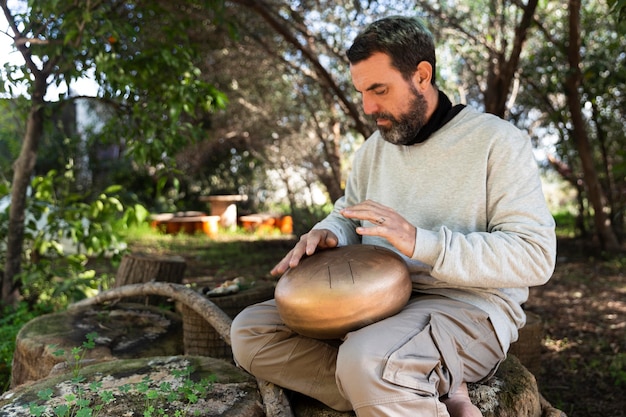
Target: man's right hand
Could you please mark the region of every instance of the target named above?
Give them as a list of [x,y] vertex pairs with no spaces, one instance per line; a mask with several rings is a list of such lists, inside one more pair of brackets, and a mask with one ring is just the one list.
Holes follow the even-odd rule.
[[296,267],[304,255],[309,256],[314,254],[317,248],[324,249],[336,247],[338,243],[338,239],[336,235],[330,231],[325,229],[321,229],[319,230],[312,230],[301,236],[299,241],[294,247],[271,271],[271,275],[281,275],[288,270],[287,269]]

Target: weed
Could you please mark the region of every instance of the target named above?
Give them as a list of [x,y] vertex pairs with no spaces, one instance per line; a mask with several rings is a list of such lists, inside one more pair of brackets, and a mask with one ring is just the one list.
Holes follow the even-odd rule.
[[626,353],[618,353],[613,357],[609,366],[609,373],[614,380],[616,386],[626,386]]

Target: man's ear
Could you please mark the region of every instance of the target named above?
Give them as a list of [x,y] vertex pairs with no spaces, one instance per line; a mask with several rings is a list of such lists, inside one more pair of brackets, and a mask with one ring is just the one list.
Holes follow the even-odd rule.
[[432,68],[431,64],[425,61],[421,61],[418,65],[416,70],[413,76],[413,81],[417,88],[424,88],[430,85],[433,74],[432,73]]

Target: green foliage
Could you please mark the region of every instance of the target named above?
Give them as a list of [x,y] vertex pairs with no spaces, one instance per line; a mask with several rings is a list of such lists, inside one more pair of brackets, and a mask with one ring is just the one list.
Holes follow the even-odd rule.
[[562,210],[552,215],[555,219],[556,225],[556,232],[557,236],[562,237],[575,237],[578,231],[577,228],[577,222],[576,215],[569,210]]
[[[102,382],[91,382],[86,389],[81,383],[85,380],[80,374],[81,368],[81,363],[87,351],[95,347],[95,341],[98,335],[95,331],[86,335],[87,340],[83,342],[82,346],[72,348],[70,355],[65,360],[72,365],[72,375],[71,382],[76,388],[62,398],[66,402],[56,406],[52,410],[54,416],[61,417],[79,416],[88,417],[99,415],[105,404],[112,402],[115,398],[112,392],[108,390],[102,390]],[[34,402],[29,404],[29,411],[35,416],[40,416],[47,415],[48,407]],[[46,401],[52,398],[54,393],[51,388],[41,390],[37,393],[38,399],[42,401]],[[98,403],[94,404],[88,396],[89,393],[97,393]],[[55,356],[64,356],[66,353],[62,348],[54,351]],[[50,349],[56,349],[53,344]]]
[[[107,286],[109,277],[105,275],[97,276],[94,271],[85,269],[88,259],[102,257],[121,258],[125,249],[124,234],[130,226],[143,222],[149,214],[141,205],[125,208],[116,195],[121,189],[117,186],[111,186],[102,193],[92,197],[73,190],[74,172],[70,163],[64,172],[50,171],[44,176],[37,176],[32,181],[32,194],[28,202],[25,224],[25,242],[23,255],[22,270],[19,277],[23,297],[33,304],[42,301],[53,303],[60,308],[69,303],[86,297],[99,288]],[[0,215],[0,237],[3,241],[7,233],[8,209]],[[0,197],[8,195],[9,188],[5,186],[0,192]],[[0,254],[0,261],[4,262],[4,250]]]
[[[52,0],[3,3],[3,10],[9,23],[8,34],[11,38],[30,41],[14,46],[23,59],[22,63],[5,65],[7,88],[12,96],[20,85],[38,111],[50,91],[48,86],[69,87],[74,80],[93,72],[101,84],[100,97],[112,109],[109,127],[99,132],[105,143],[116,143],[130,154],[134,163],[163,163],[167,166],[175,165],[171,157],[182,144],[201,136],[203,123],[196,123],[207,118],[209,113],[225,106],[226,97],[210,84],[194,62],[198,60],[186,30],[185,22],[160,6],[159,2],[138,2],[117,0],[106,2],[76,2],[72,0]],[[59,197],[53,193],[62,184],[51,182],[46,173],[39,184],[33,184],[35,202],[29,202],[28,210],[35,220],[29,219],[24,233],[27,246],[24,251],[23,274],[18,278],[8,267],[4,279],[12,286],[18,280],[37,293],[28,295],[33,301],[47,291],[36,286],[55,279],[54,263],[62,254],[61,239],[68,239],[76,245],[77,257],[63,259],[70,265],[68,274],[82,284],[91,285],[92,277],[76,274],[86,256],[120,250],[119,234],[113,228],[121,223],[111,220],[123,211],[120,200],[112,195],[117,190],[107,190],[94,198],[85,199],[68,194]],[[22,136],[31,147],[19,167],[23,177],[30,178],[39,146],[43,141],[40,132],[43,125],[50,125],[51,113],[30,112],[28,134]],[[65,135],[62,146],[51,146],[55,151],[51,161],[57,164],[64,151],[77,152],[84,143],[76,140],[77,135]],[[22,251],[22,233],[11,227],[11,252]],[[16,206],[27,193],[25,182],[15,182]],[[221,8],[221,1],[203,2],[185,2],[185,6]],[[50,226],[39,232],[35,224],[43,215]],[[7,153],[14,157],[11,147],[16,141],[7,141]],[[84,160],[85,154],[60,159]],[[67,100],[67,95],[62,92],[59,101]],[[0,237],[6,236],[7,230],[0,230]],[[11,218],[12,226],[22,223]],[[49,170],[38,161],[40,169]],[[33,260],[32,265],[27,264],[26,259]]]
[[181,10],[166,10],[157,2],[138,5],[129,4],[117,10],[115,30],[107,34],[105,48],[100,48],[91,56],[96,70],[95,74],[105,101],[111,104],[112,116],[99,134],[99,140],[106,142],[119,141],[136,162],[161,162],[166,158],[171,158],[184,144],[203,136],[205,122],[213,111],[225,108],[227,101],[226,96],[214,87],[198,66],[197,45],[190,41],[188,21]]
[[[623,52],[626,47],[625,37],[620,35],[620,25],[612,15],[608,18],[609,8],[605,2],[582,2],[581,15],[581,70],[584,78],[579,89],[586,130],[591,145],[590,156],[607,202],[604,212],[610,213],[615,234],[626,235],[626,200],[622,191],[626,183],[626,126],[624,122],[626,103],[623,92],[626,88],[626,74],[621,69],[626,63],[626,56]],[[528,126],[536,141],[559,164],[560,172],[568,182],[583,185],[587,174],[583,175],[580,151],[571,126],[570,112],[565,97],[564,75],[570,71],[568,63],[568,11],[556,2],[548,2],[537,11],[537,23],[543,27],[527,40],[525,59],[521,61],[521,74],[523,78],[514,111],[519,122]],[[585,186],[580,186],[582,197],[577,212],[583,217],[582,221],[592,229],[594,225],[593,216]],[[533,131],[532,124],[542,126]]]
[[616,16],[618,20],[621,24],[621,32],[626,34],[626,0],[609,0],[608,3],[611,6],[610,13]]

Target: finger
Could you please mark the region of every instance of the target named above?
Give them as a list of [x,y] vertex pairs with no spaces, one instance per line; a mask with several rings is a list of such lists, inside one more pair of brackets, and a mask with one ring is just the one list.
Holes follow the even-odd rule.
[[312,255],[315,251],[319,238],[312,236],[310,232],[301,236],[301,237],[297,244],[288,253],[270,272],[274,275],[285,273],[287,269],[296,267],[304,255]]
[[371,220],[371,222],[379,226],[383,226],[387,221],[388,220],[387,217],[380,215],[382,216],[375,217],[375,218]]
[[332,232],[325,230],[314,230],[301,236],[300,240],[288,254],[270,271],[272,275],[277,275],[282,274],[287,271],[287,269],[296,267],[304,256],[310,256],[314,254],[318,248],[327,248],[336,247],[338,243],[338,239]]
[[290,253],[282,259],[278,264],[274,266],[270,272],[272,276],[281,275],[289,268],[289,265]]
[[296,267],[304,256],[314,254],[315,248],[311,250],[308,246],[308,242],[304,245],[298,245],[292,250],[291,257],[289,261],[289,267],[292,268]]
[[349,218],[366,221],[370,221],[371,223],[380,225],[386,222],[393,213],[389,208],[378,203],[368,200],[363,202],[343,209],[341,213],[346,217]]
[[374,225],[380,227],[391,227],[393,220],[392,213],[382,212],[383,211],[358,210],[354,211],[350,210],[342,213],[345,217],[358,220],[364,221],[368,221]]
[[300,257],[305,254],[309,256],[313,255],[320,244],[323,243],[323,239],[319,237],[315,236],[309,236],[308,240],[307,238],[305,249],[304,252]]
[[335,234],[331,232],[327,232],[325,235],[324,243],[324,247],[327,248],[332,248],[337,246],[338,244],[338,239]]
[[293,268],[297,266],[305,253],[301,250],[296,251],[296,246],[269,272],[273,275],[281,275],[286,272],[289,268]]

